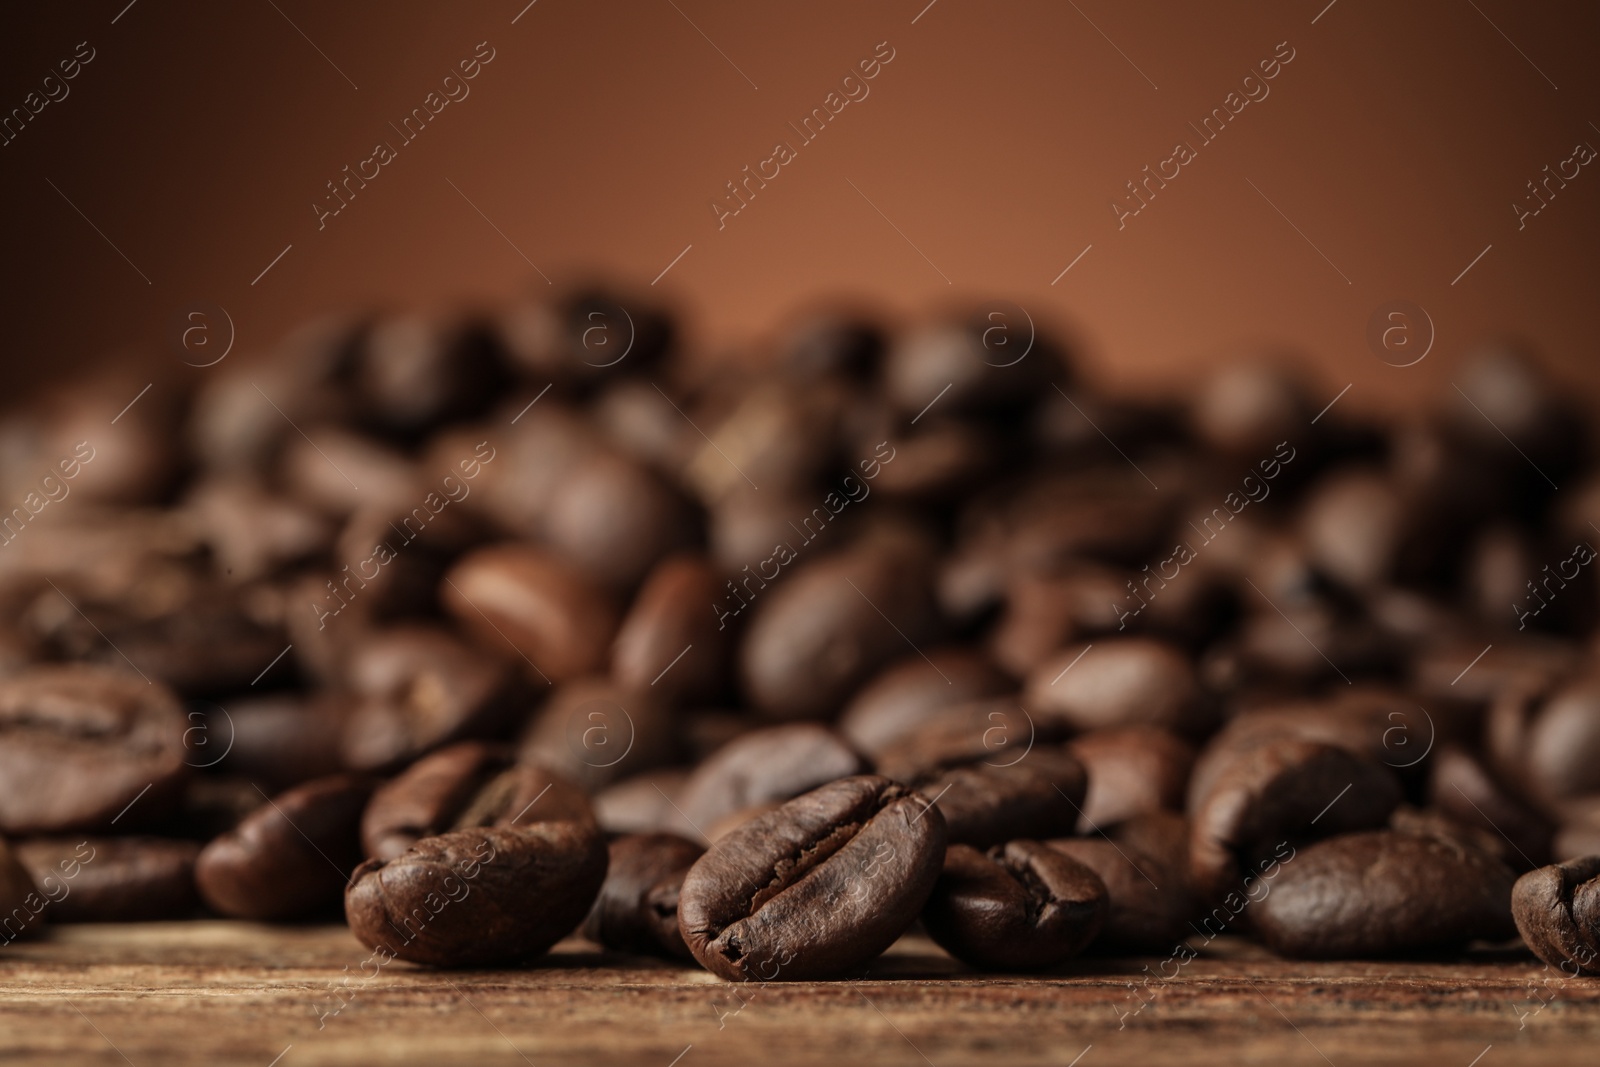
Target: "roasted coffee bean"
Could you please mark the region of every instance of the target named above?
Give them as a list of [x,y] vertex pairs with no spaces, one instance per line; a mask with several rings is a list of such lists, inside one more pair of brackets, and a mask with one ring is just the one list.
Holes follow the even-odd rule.
[[708,434],[684,470],[684,478],[708,508],[751,485],[781,495],[809,492],[835,457],[836,428],[840,415],[841,395],[824,381],[807,384],[768,381],[744,388],[721,410],[700,411],[697,423],[708,426]]
[[949,322],[932,324],[911,331],[890,344],[882,366],[886,396],[909,417],[920,413],[945,389],[944,410],[967,414],[994,414],[1029,407],[1048,391],[1044,383],[1063,376],[1065,365],[1061,352],[1014,309],[1006,311],[983,308]]
[[447,742],[464,737],[492,736],[503,731],[528,705],[528,695],[509,663],[478,650],[440,629],[411,624],[373,634],[357,644],[346,667],[347,684],[360,697],[345,720],[340,750],[348,766],[375,771],[394,766]]
[[1173,733],[1154,727],[1132,727],[1089,732],[1067,744],[1067,749],[1083,764],[1089,781],[1077,827],[1079,833],[1087,833],[1146,812],[1161,810],[1180,811],[1184,805],[1189,773],[1196,756],[1193,748]]
[[405,509],[422,504],[431,487],[423,485],[416,464],[398,449],[372,437],[333,426],[309,426],[307,438],[295,434],[285,439],[277,476],[292,495],[322,510],[338,516],[347,516],[364,506]]
[[1527,872],[1516,881],[1511,896],[1511,907],[1517,929],[1531,950],[1542,960],[1572,975],[1600,975],[1600,856],[1593,855]]
[[977,650],[960,647],[929,649],[926,657],[913,654],[887,667],[858,691],[839,718],[839,733],[862,753],[875,757],[924,726],[943,708],[1001,694],[1012,688],[1004,675]]
[[1124,576],[1110,567],[1080,564],[1060,574],[1040,575],[1030,573],[1013,577],[1005,589],[1005,607],[990,637],[989,648],[995,661],[1016,677],[1025,677],[1060,648],[1090,635],[1119,630],[1118,606],[1129,597]]
[[1192,422],[1201,439],[1219,452],[1251,462],[1270,456],[1275,445],[1282,440],[1301,438],[1315,413],[1306,383],[1295,368],[1263,362],[1235,364],[1209,375],[1194,401]]
[[37,932],[43,921],[41,917],[47,905],[47,899],[40,894],[28,871],[4,839],[0,837],[0,942],[7,943],[17,938]]
[[1515,934],[1510,901],[1515,874],[1496,859],[1454,840],[1383,830],[1343,835],[1305,846],[1284,859],[1274,878],[1257,883],[1265,890],[1250,908],[1253,927],[1275,953],[1298,958],[1359,958],[1455,948],[1474,940],[1502,940]]
[[1104,922],[1091,947],[1096,952],[1156,953],[1170,951],[1194,932],[1187,922],[1197,914],[1180,869],[1173,869],[1134,847],[1098,837],[1054,839],[1046,844],[1094,871],[1107,888],[1107,903]]
[[518,743],[519,759],[551,768],[589,790],[596,790],[618,779],[674,761],[680,753],[679,729],[674,717],[649,687],[639,690],[625,689],[606,676],[580,678],[558,686],[528,723]]
[[1441,811],[1462,823],[1495,835],[1509,845],[1503,858],[1515,869],[1522,871],[1550,859],[1555,826],[1552,822],[1519,800],[1496,781],[1486,768],[1465,749],[1452,744],[1442,746],[1435,756],[1429,786],[1429,800]]
[[728,687],[733,635],[718,625],[709,607],[723,595],[713,568],[701,557],[683,555],[664,560],[652,570],[620,626],[611,654],[611,675],[621,687],[638,691],[655,688],[668,703],[720,698]]
[[709,831],[712,823],[749,808],[777,801],[785,801],[835,780],[867,771],[864,760],[829,728],[802,722],[756,730],[733,741],[702,762],[688,779],[677,801],[690,827]]
[[639,834],[666,831],[681,818],[674,804],[691,772],[682,768],[669,768],[646,772],[622,780],[601,790],[592,799],[596,819],[605,831],[612,834]]
[[626,834],[609,842],[609,861],[604,884],[582,928],[583,937],[619,952],[692,958],[678,927],[677,911],[680,888],[688,870],[706,850],[702,846],[672,833]]
[[164,686],[124,672],[81,665],[39,666],[0,681],[0,833],[22,835],[106,828],[126,814],[125,828],[149,822],[177,805],[186,771],[184,733],[189,724],[174,695]]
[[1191,659],[1173,645],[1147,637],[1101,638],[1090,646],[1071,646],[1046,659],[1029,675],[1023,701],[1033,715],[1057,718],[1082,730],[1121,726],[1148,725],[1169,729],[1189,737],[1207,728],[1210,718]]
[[574,569],[542,550],[528,545],[504,544],[479,549],[462,558],[446,575],[440,594],[441,603],[488,649],[507,648],[527,662],[533,677],[554,684],[601,668],[615,633],[617,617],[607,595]]
[[539,766],[514,763],[508,750],[477,742],[458,742],[416,762],[406,771],[375,790],[361,817],[361,837],[366,857],[393,860],[421,839],[451,830],[488,826],[517,826],[542,821],[593,821],[594,815],[585,796],[575,784]]
[[446,419],[457,419],[479,414],[506,381],[494,336],[483,322],[455,321],[410,314],[385,318],[375,323],[357,350],[353,372],[354,395],[365,418],[388,430],[406,434],[418,432]]
[[[871,536],[839,554],[801,565],[795,574],[769,590],[759,577],[744,592],[755,595],[754,614],[741,646],[741,668],[746,690],[758,710],[773,719],[818,718],[833,714],[858,685],[892,657],[904,653],[907,641],[920,645],[931,636],[937,615],[931,598],[932,558],[915,537]],[[743,601],[730,597],[719,602],[718,614],[743,611]]]
[[582,286],[552,302],[534,301],[518,302],[501,317],[497,333],[504,341],[510,363],[533,380],[547,382],[553,379],[576,388],[610,376],[648,371],[674,347],[675,327],[670,317],[638,295]]
[[19,842],[14,851],[44,895],[51,900],[49,917],[52,922],[131,922],[188,918],[200,904],[195,887],[195,868],[201,845],[196,842],[147,837],[77,839],[69,837]]
[[1031,970],[1054,966],[1079,953],[1098,933],[1107,914],[1107,887],[1092,869],[1067,855],[1038,842],[1017,839],[983,853],[967,845],[951,845],[946,853],[942,872],[921,915],[931,939],[962,962],[987,970]]
[[270,799],[233,830],[206,845],[196,861],[195,878],[202,899],[214,910],[232,917],[265,920],[291,919],[311,915],[336,903],[349,871],[360,861],[360,818],[374,785],[371,779],[355,775],[337,775],[308,782]]
[[586,454],[567,475],[556,483],[544,514],[540,532],[544,541],[594,580],[612,589],[631,589],[667,554],[690,547],[697,537],[695,515],[688,501],[659,475],[637,461],[608,449],[597,449]]
[[1600,678],[1581,678],[1559,687],[1542,702],[1529,725],[1524,756],[1526,780],[1539,797],[1550,803],[1581,795],[1600,792]]
[[437,966],[478,966],[522,960],[542,954],[581,922],[606,878],[607,848],[596,826],[587,822],[563,820],[518,826],[454,830],[422,839],[394,860],[370,859],[355,869],[345,893],[345,913],[353,934],[364,944],[393,958]]
[[1392,770],[1340,748],[1311,741],[1279,738],[1242,748],[1191,810],[1190,876],[1197,891],[1206,901],[1242,887],[1245,880],[1292,843],[1383,825],[1402,798],[1399,782]]
[[679,926],[688,949],[708,970],[731,981],[814,980],[844,976],[875,958],[908,928],[924,906],[942,867],[945,842],[943,818],[938,811],[905,788],[879,776],[857,776],[830,783],[750,821],[714,844],[686,875],[679,896]]
[[[199,717],[192,711],[186,738],[191,749],[189,763],[243,776],[268,788],[282,788],[343,770],[340,745],[353,702],[344,694],[324,693],[309,697],[285,694],[220,705],[200,705]],[[251,791],[251,796],[259,803],[259,795]]]
[[1035,724],[1011,701],[1002,699],[952,707],[942,711],[933,727],[883,753],[878,762],[878,772],[915,788],[943,812],[950,841],[985,848],[1016,838],[1043,839],[1070,834],[1079,819],[1087,787],[1085,769],[1066,749],[1051,743],[1060,736],[1034,731]]

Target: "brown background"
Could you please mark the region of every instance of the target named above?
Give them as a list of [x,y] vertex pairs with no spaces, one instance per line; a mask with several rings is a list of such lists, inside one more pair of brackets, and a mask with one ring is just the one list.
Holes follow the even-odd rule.
[[[715,0],[328,5],[286,0],[214,4],[111,1],[10,13],[0,47],[0,108],[12,108],[84,39],[98,55],[0,156],[7,333],[3,384],[69,377],[108,357],[190,377],[172,350],[175,317],[197,299],[226,307],[238,331],[233,359],[247,359],[308,315],[357,303],[416,305],[498,299],[543,282],[522,256],[558,282],[592,270],[644,286],[692,244],[654,290],[684,307],[705,350],[750,349],[798,304],[840,293],[870,300],[899,316],[954,298],[1007,296],[1079,341],[1084,359],[1104,381],[1179,389],[1209,361],[1265,343],[1309,356],[1328,398],[1352,381],[1351,406],[1390,406],[1444,393],[1461,352],[1491,334],[1528,337],[1569,382],[1600,385],[1592,341],[1600,167],[1585,170],[1520,233],[1510,204],[1581,139],[1597,146],[1600,6],[1471,0],[1407,3],[980,3],[958,0],[750,5]],[[881,40],[896,50],[864,101],[851,105],[720,233],[708,204],[746,163],[754,165]],[[1154,164],[1283,40],[1296,59],[1122,232],[1108,204],[1145,164]],[[495,61],[322,232],[310,207],[345,164],[353,165],[483,40]],[[1366,346],[1368,315],[1393,297],[1422,303],[1438,330],[1430,357],[1406,370],[1383,365]]]

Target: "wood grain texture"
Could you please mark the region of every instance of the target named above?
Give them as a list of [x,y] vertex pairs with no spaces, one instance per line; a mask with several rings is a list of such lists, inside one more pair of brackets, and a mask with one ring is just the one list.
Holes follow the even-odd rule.
[[1219,939],[1169,981],[1152,980],[1140,995],[1127,984],[1178,969],[1160,959],[1083,959],[1043,977],[979,975],[964,970],[921,937],[907,937],[858,981],[765,985],[735,989],[696,968],[600,954],[581,941],[566,941],[538,967],[437,973],[395,962],[369,978],[360,967],[369,955],[341,926],[278,928],[214,920],[180,924],[57,927],[43,940],[0,948],[0,1061],[9,1064],[233,1064],[292,1067],[320,1064],[642,1064],[651,1067],[782,1067],[789,1064],[1032,1065],[1099,1067],[1106,1064],[1427,1064],[1446,1067],[1593,1062],[1600,1041],[1600,980],[1571,980],[1517,950],[1435,960],[1305,963],[1277,961],[1249,943]]

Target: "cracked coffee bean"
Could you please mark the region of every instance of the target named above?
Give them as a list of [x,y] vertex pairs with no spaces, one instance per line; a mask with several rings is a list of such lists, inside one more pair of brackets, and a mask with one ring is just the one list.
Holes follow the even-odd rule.
[[981,969],[1001,971],[1043,969],[1075,956],[1094,939],[1107,915],[1108,889],[1094,871],[1070,856],[1038,842],[1018,840],[981,852],[967,845],[951,845],[946,854],[943,869],[921,917],[932,939],[958,960]]

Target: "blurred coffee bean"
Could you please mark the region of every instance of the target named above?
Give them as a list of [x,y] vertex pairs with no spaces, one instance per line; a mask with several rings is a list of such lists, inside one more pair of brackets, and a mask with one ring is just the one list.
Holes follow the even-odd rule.
[[179,800],[185,775],[184,712],[168,688],[126,672],[83,665],[40,666],[0,681],[0,833],[21,835],[104,829],[126,816],[125,829],[147,823],[170,810]]
[[47,899],[41,896],[28,871],[5,840],[0,837],[0,935],[6,944],[17,938],[37,933],[43,922],[42,914],[47,906]]
[[506,646],[528,662],[534,677],[555,684],[601,668],[617,628],[616,612],[607,595],[572,568],[542,550],[527,545],[503,544],[478,549],[464,557],[446,575],[440,593],[441,604],[486,647],[497,650]]
[[1271,456],[1276,443],[1305,437],[1315,412],[1308,395],[1308,387],[1292,367],[1262,363],[1241,363],[1227,366],[1209,376],[1193,402],[1193,424],[1199,438],[1216,451],[1249,461]]
[[1334,746],[1292,738],[1275,738],[1240,746],[1233,761],[1215,777],[1209,789],[1191,809],[1190,876],[1205,900],[1242,888],[1243,881],[1284,848],[1298,847],[1294,843],[1383,825],[1401,799],[1401,788],[1392,770]]
[[[755,595],[755,611],[741,648],[741,674],[750,699],[760,712],[775,719],[816,718],[833,714],[858,685],[889,660],[931,639],[938,629],[937,614],[931,597],[932,561],[921,544],[909,538],[869,536],[841,553],[803,564],[787,581],[769,591],[759,577],[746,595]],[[740,600],[730,597],[719,603],[719,612],[737,613],[745,609]]]
[[1012,578],[1005,591],[1005,609],[992,632],[989,647],[996,663],[1018,678],[1025,677],[1061,647],[1089,635],[1118,630],[1118,606],[1130,596],[1122,578],[1111,568],[1083,564],[1060,574],[1046,576],[1029,574]]
[[442,967],[486,966],[531,958],[540,955],[579,925],[595,899],[607,872],[607,848],[597,828],[590,822],[561,820],[520,826],[463,829],[421,839],[394,860],[369,859],[354,870],[345,893],[345,911],[352,933],[364,944],[393,958]]
[[733,635],[717,624],[713,607],[722,594],[715,571],[702,557],[685,555],[668,558],[655,566],[638,592],[617,633],[611,656],[611,674],[623,688],[641,691],[654,688],[666,703],[717,699],[728,687]]
[[508,750],[478,742],[459,742],[419,760],[401,774],[376,789],[361,816],[361,836],[365,856],[380,859],[395,859],[419,840],[451,830],[490,826],[513,826],[541,821],[593,821],[594,815],[584,795],[574,784],[540,767],[514,763]]
[[548,766],[591,792],[627,776],[675,761],[681,747],[676,722],[659,698],[650,692],[625,689],[605,676],[573,680],[557,687],[527,725],[518,743],[520,761]]
[[612,445],[636,461],[652,467],[662,474],[674,477],[686,466],[703,440],[668,398],[656,386],[642,381],[627,379],[610,382],[594,403],[592,413],[596,424]]
[[398,450],[369,437],[331,426],[308,426],[305,436],[296,435],[286,440],[279,463],[281,483],[296,497],[332,515],[347,515],[362,506],[379,506],[406,509],[422,502],[430,488],[421,484],[415,464]]
[[405,434],[416,433],[446,420],[459,419],[478,414],[505,383],[507,375],[500,362],[496,340],[485,322],[451,321],[411,314],[384,318],[373,324],[357,351],[353,373],[354,394],[362,414],[380,428]]
[[1009,681],[978,650],[961,647],[928,648],[926,657],[913,653],[889,665],[859,689],[844,710],[838,724],[839,733],[859,751],[874,757],[918,730],[944,708],[1001,694],[1011,688]]
[[705,427],[707,435],[685,469],[684,477],[705,506],[711,507],[733,492],[741,492],[747,487],[782,495],[811,489],[836,458],[835,440],[842,396],[822,382],[803,387],[794,383],[769,382],[751,387],[736,399],[729,410],[718,413],[708,423],[704,417],[694,420]]
[[788,800],[834,780],[862,773],[868,769],[864,760],[830,729],[809,722],[764,728],[741,736],[701,762],[688,779],[677,802],[692,829],[710,830],[711,823],[756,805]]
[[1587,677],[1575,680],[1556,689],[1541,703],[1528,727],[1524,760],[1528,783],[1538,796],[1550,802],[1585,794],[1600,792],[1600,678]]
[[1466,750],[1456,745],[1445,745],[1436,755],[1429,784],[1429,798],[1432,804],[1451,817],[1466,825],[1503,837],[1508,844],[1503,859],[1519,872],[1546,862],[1551,856],[1551,846],[1555,828],[1550,821],[1513,796],[1493,778],[1487,768]]
[[373,634],[355,646],[345,670],[346,683],[358,698],[345,720],[341,744],[342,755],[348,766],[366,770],[385,769],[455,739],[500,735],[531,702],[509,662],[491,657],[433,626],[408,625]]
[[1343,835],[1302,847],[1285,861],[1250,912],[1253,924],[1268,947],[1281,955],[1307,959],[1358,958],[1457,948],[1473,940],[1503,940],[1514,934],[1510,902],[1515,875],[1498,860],[1454,841],[1384,830]]
[[1088,779],[1088,788],[1077,823],[1077,832],[1085,834],[1146,812],[1161,810],[1181,811],[1184,805],[1189,774],[1195,759],[1195,749],[1174,734],[1160,728],[1138,726],[1093,731],[1073,740],[1066,747],[1084,766]]
[[265,577],[287,565],[300,562],[322,552],[332,543],[333,527],[321,514],[297,501],[273,493],[259,483],[234,477],[212,477],[195,485],[185,497],[184,507],[192,516],[223,575],[237,584]]
[[1123,846],[1102,837],[1052,839],[1046,844],[1095,872],[1107,889],[1107,903],[1103,926],[1090,948],[1097,953],[1156,953],[1172,951],[1194,932],[1188,923],[1196,911],[1185,890],[1182,876],[1132,846]]
[[702,846],[671,833],[627,834],[609,842],[609,862],[604,883],[582,927],[582,936],[611,950],[630,953],[692,958],[678,928],[677,909],[680,886],[690,867],[706,851]]
[[1053,966],[1079,953],[1098,934],[1109,907],[1106,886],[1092,869],[1063,853],[1035,841],[1016,840],[983,852],[966,845],[954,844],[946,852],[943,869],[921,917],[932,939],[958,960],[982,969],[1001,971],[1038,969]]
[[695,517],[687,501],[661,478],[637,462],[611,451],[597,450],[588,454],[554,486],[540,530],[546,543],[597,581],[611,588],[627,589],[637,584],[655,563],[671,552],[689,547],[697,540]]
[[883,373],[886,396],[908,415],[916,415],[937,398],[945,412],[964,414],[992,414],[1025,407],[1036,401],[1052,379],[1065,379],[1068,370],[1056,346],[1037,333],[1034,323],[1014,310],[975,309],[970,315],[947,322],[916,328],[891,343],[884,359]]
[[16,858],[27,868],[35,884],[51,902],[48,917],[53,922],[137,922],[188,918],[199,906],[194,877],[199,843],[151,837],[103,838],[64,838],[24,840],[15,846]]
[[532,380],[558,382],[567,387],[580,387],[611,377],[648,371],[672,349],[675,331],[671,320],[661,310],[636,295],[609,291],[599,287],[582,287],[564,294],[554,302],[527,301],[516,304],[499,319],[499,334],[513,365]]
[[1572,976],[1600,974],[1600,856],[1592,855],[1527,872],[1518,879],[1512,891],[1511,905],[1516,927],[1531,950],[1542,960]]
[[678,900],[679,926],[688,949],[705,968],[730,981],[798,981],[845,977],[880,954],[916,920],[939,875],[945,847],[943,817],[905,788],[878,776],[858,776],[835,781],[750,821],[712,845],[685,877]]
[[517,536],[534,539],[542,536],[545,520],[558,487],[585,458],[603,447],[598,435],[579,412],[552,397],[514,398],[494,423],[495,431],[472,434],[476,441],[493,437],[469,496],[462,502],[466,508],[488,516],[497,527]]
[[801,381],[824,377],[867,378],[876,370],[886,343],[882,331],[862,314],[845,310],[825,310],[808,314],[787,326],[779,346],[779,362],[789,375]]
[[199,705],[200,711],[191,711],[186,738],[193,753],[188,759],[192,765],[210,767],[249,778],[271,788],[281,788],[343,770],[340,746],[351,704],[349,698],[329,692],[309,697],[286,694],[233,702],[228,705]]
[[206,905],[229,917],[263,920],[295,919],[314,914],[336,904],[349,872],[360,860],[360,817],[375,784],[370,778],[354,775],[337,775],[308,782],[268,799],[235,829],[211,842],[201,851],[195,865],[195,881]]
[[1162,727],[1190,737],[1204,730],[1211,720],[1192,662],[1177,647],[1152,638],[1108,637],[1083,646],[1069,646],[1042,662],[1029,674],[1022,700],[1034,715],[1059,719],[1079,729],[1142,725]]
[[593,809],[600,826],[609,834],[645,834],[665,831],[681,819],[674,805],[690,773],[681,767],[648,771],[623,779],[599,791],[592,799]]

